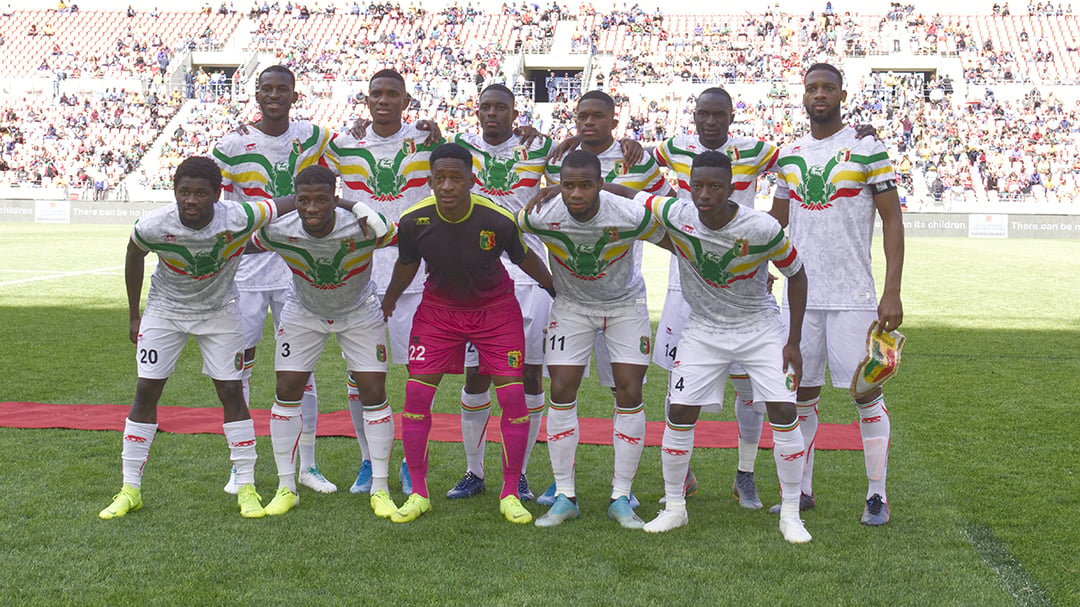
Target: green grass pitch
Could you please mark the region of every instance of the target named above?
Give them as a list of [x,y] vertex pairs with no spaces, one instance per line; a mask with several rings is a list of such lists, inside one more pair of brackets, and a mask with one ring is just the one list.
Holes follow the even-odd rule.
[[[605,518],[612,448],[582,445],[577,471],[583,518],[554,529],[511,526],[497,513],[498,448],[488,449],[491,489],[481,497],[450,502],[440,496],[464,471],[460,444],[431,444],[433,511],[415,523],[401,526],[373,517],[366,499],[347,493],[358,462],[355,439],[322,437],[317,444],[321,468],[344,489],[327,497],[302,489],[299,509],[277,519],[243,520],[222,488],[229,465],[221,436],[159,434],[147,466],[143,510],[122,519],[101,522],[96,516],[120,486],[118,433],[0,428],[6,478],[0,500],[0,605],[244,604],[523,605],[758,605],[1080,605],[1080,426],[1075,422],[1080,356],[1080,246],[1066,241],[911,238],[907,244],[904,296],[907,343],[900,373],[885,389],[893,427],[889,481],[892,523],[876,530],[858,525],[865,489],[862,455],[857,452],[819,452],[814,483],[819,507],[803,515],[814,541],[801,547],[785,544],[771,515],[739,509],[729,493],[736,461],[735,450],[698,449],[692,461],[702,488],[689,502],[690,526],[659,536],[622,530]],[[126,321],[122,268],[128,226],[0,225],[0,400],[60,403],[129,403],[135,379]],[[215,402],[210,382],[200,375],[197,349],[189,346],[163,397],[162,405],[209,406]],[[635,485],[643,518],[652,518],[662,491],[659,448],[646,448]],[[318,370],[323,411],[345,408],[343,362],[330,347]],[[845,390],[827,389],[822,400],[822,421],[848,424],[856,415]],[[268,408],[272,399],[272,362],[264,345],[256,371],[253,407]],[[779,499],[771,451],[761,451],[757,467],[758,486],[767,505]],[[645,264],[652,308],[660,310],[667,259],[649,254]],[[587,379],[580,399],[584,416],[609,416],[611,397]],[[260,440],[257,481],[266,502],[276,485],[269,440]],[[661,420],[664,375],[653,368],[645,391],[648,419]],[[552,479],[545,445],[536,447],[529,469],[534,488],[542,490]],[[460,380],[448,375],[436,400],[436,412],[455,413]],[[404,373],[395,368],[388,381],[393,405],[400,412]]]

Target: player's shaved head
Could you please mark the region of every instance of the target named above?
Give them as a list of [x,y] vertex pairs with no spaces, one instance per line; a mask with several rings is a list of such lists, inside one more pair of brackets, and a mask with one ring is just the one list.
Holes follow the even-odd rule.
[[511,107],[513,107],[516,99],[514,94],[507,86],[500,84],[491,84],[483,89],[480,94],[481,97],[490,92],[496,92],[501,93],[508,97]]
[[593,90],[587,92],[579,98],[578,103],[579,104],[585,101],[592,100],[597,100],[605,104],[613,114],[615,110],[615,103],[613,98],[602,91]]
[[370,78],[369,83],[379,79],[389,79],[397,81],[401,86],[402,90],[405,90],[406,84],[403,76],[395,70],[391,69],[383,69],[378,71]]
[[294,180],[294,186],[298,187],[302,185],[327,185],[332,192],[336,187],[336,176],[329,168],[319,165],[312,165],[300,171],[296,176]]
[[732,165],[729,157],[725,154],[715,151],[707,151],[699,154],[693,159],[691,172],[698,169],[707,167],[725,169],[730,175],[732,171]]
[[729,107],[733,107],[733,101],[729,93],[724,89],[720,87],[711,87],[706,89],[699,94],[697,99],[699,100],[703,97],[713,95],[721,97],[725,100]]
[[843,76],[839,69],[832,65],[827,63],[815,63],[807,69],[804,75],[804,79],[813,72],[818,71],[826,71],[836,76],[838,83],[842,88],[843,84]]
[[454,159],[461,160],[465,165],[467,169],[471,171],[473,160],[471,153],[465,148],[457,144],[451,143],[444,143],[435,148],[432,152],[429,158],[429,163],[433,168],[437,160],[446,159]]
[[597,156],[591,152],[582,149],[578,149],[568,153],[564,159],[562,165],[563,168],[585,169],[591,169],[595,174],[595,178],[599,180],[601,173],[601,165]]
[[294,73],[288,68],[282,65],[272,65],[261,72],[258,79],[260,81],[262,80],[263,76],[271,74],[280,74],[285,76],[289,81],[291,86],[295,88],[295,83],[296,81]]
[[213,189],[220,189],[222,182],[222,177],[221,170],[213,160],[207,157],[197,156],[188,157],[178,165],[174,173],[173,180],[174,189],[182,178],[192,178],[203,179],[210,183]]

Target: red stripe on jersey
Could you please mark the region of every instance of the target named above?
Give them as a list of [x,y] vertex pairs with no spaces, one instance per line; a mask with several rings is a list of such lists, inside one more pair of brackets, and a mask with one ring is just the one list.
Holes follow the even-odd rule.
[[853,197],[858,195],[862,192],[862,188],[844,188],[838,190],[834,195],[830,197],[830,202],[841,198]]
[[792,246],[788,255],[783,259],[774,261],[775,265],[780,268],[785,268],[789,266],[793,263],[797,256],[797,252],[793,246]]
[[255,197],[267,199],[273,198],[271,195],[261,188],[249,188],[243,187],[242,191],[245,196],[251,197]]

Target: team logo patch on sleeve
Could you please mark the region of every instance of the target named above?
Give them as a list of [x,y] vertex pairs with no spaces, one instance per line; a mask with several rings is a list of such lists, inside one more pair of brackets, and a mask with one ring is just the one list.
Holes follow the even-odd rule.
[[508,366],[512,368],[521,368],[523,361],[522,351],[513,350],[508,352],[508,359],[507,357]]
[[492,250],[496,245],[495,232],[488,230],[481,230],[479,237],[479,245],[482,250],[487,251]]

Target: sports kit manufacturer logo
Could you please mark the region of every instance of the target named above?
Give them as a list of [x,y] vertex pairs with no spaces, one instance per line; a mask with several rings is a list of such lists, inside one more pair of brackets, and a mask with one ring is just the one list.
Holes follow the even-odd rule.
[[430,217],[420,217],[416,218],[415,223],[415,225],[429,225],[430,223]]
[[803,457],[806,451],[800,451],[793,454],[783,454],[780,456],[783,460],[788,462],[795,461]]
[[615,438],[631,445],[638,445],[642,444],[642,437],[632,437],[619,432],[614,432],[614,438]]
[[552,442],[561,440],[567,438],[572,437],[577,431],[573,429],[571,429],[566,431],[554,434],[553,435],[549,434],[547,438],[548,442]]
[[388,423],[392,422],[392,415],[386,415],[388,416],[375,420],[365,420],[367,425],[371,426]]
[[674,456],[683,456],[689,453],[689,450],[674,449],[666,448],[662,448],[662,452]]
[[147,443],[149,440],[143,437],[129,434],[124,436],[123,439],[125,441],[143,444]]
[[489,251],[496,247],[496,239],[494,231],[486,230],[481,230],[479,237],[479,245],[482,250]]
[[529,423],[529,415],[519,417],[515,418],[509,418],[509,423],[512,425],[518,425],[525,424]]
[[257,443],[255,439],[241,441],[235,442],[231,442],[229,446],[239,448],[253,446]]
[[418,421],[422,421],[425,419],[425,415],[420,413],[403,412],[401,417],[408,419]]

